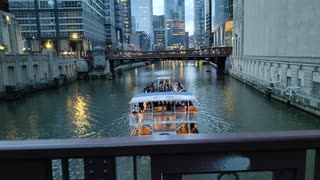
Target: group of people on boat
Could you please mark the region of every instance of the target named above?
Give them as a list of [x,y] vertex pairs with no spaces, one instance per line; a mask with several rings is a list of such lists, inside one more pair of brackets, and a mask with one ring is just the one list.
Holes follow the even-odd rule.
[[165,82],[161,81],[158,83],[151,82],[146,85],[143,91],[145,92],[143,93],[160,92],[172,92],[176,91],[178,92],[182,90],[183,88],[179,82],[178,82],[173,85],[168,83],[163,83]]
[[132,111],[133,113],[140,112],[144,112],[147,110],[152,110],[152,105],[154,111],[174,111],[174,110],[178,112],[196,112],[197,110],[195,106],[193,105],[191,101],[189,101],[189,105],[187,105],[187,102],[178,102],[176,103],[172,102],[160,101],[158,102],[154,102],[151,104],[150,102],[140,103],[138,105],[138,111],[136,106],[133,107]]
[[168,135],[177,134],[183,134],[198,133],[197,125],[198,115],[197,110],[194,103],[196,100],[191,92],[176,92],[176,90],[172,90],[172,92],[160,93],[162,91],[156,88],[161,87],[170,87],[170,84],[176,88],[175,86],[181,83],[173,83],[169,81],[160,82],[164,79],[158,79],[158,83],[148,83],[147,87],[154,90],[150,92],[158,92],[156,93],[144,93],[138,94],[133,97],[129,103],[131,108],[130,119],[130,125],[132,128],[132,135],[160,135],[164,134]]

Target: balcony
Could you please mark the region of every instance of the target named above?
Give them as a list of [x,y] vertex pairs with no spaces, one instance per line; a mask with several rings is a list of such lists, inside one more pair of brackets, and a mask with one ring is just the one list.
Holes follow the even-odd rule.
[[[132,179],[138,179],[138,172],[148,171],[152,180],[161,180],[182,179],[183,175],[190,174],[201,174],[214,173],[218,174],[217,179],[224,179],[224,174],[234,176],[234,179],[240,179],[238,173],[247,172],[267,171],[271,173],[273,180],[301,180],[308,179],[320,180],[320,158],[319,154],[320,142],[320,131],[294,131],[272,132],[246,133],[211,134],[168,136],[120,137],[93,139],[75,139],[41,140],[0,141],[0,166],[1,178],[14,179],[32,179],[37,180],[54,179],[52,161],[61,160],[61,175],[64,180],[70,179],[69,159],[80,159],[83,163],[83,178],[87,180],[114,179],[122,179],[116,176],[130,172]],[[132,171],[125,169],[117,169],[118,157],[131,157],[130,163],[133,167]],[[141,156],[149,157],[151,167],[142,169],[137,164],[137,158]],[[307,160],[307,150],[312,150],[315,156]],[[306,164],[312,165],[312,172],[306,170]]]

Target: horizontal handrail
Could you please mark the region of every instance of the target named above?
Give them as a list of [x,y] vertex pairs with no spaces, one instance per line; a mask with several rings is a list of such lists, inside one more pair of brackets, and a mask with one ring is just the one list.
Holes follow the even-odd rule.
[[170,135],[164,136],[123,137],[76,139],[27,140],[4,141],[0,141],[0,172],[2,177],[7,177],[11,179],[53,179],[52,166],[53,160],[61,159],[62,176],[64,180],[70,180],[69,164],[69,160],[75,158],[80,158],[84,165],[84,175],[86,180],[105,179],[117,179],[116,166],[116,157],[123,156],[133,156],[133,175],[137,180],[137,167],[136,156],[150,156],[151,168],[151,180],[160,180],[162,176],[164,180],[173,179],[177,179],[182,180],[182,174],[205,173],[220,173],[220,178],[226,173],[232,173],[237,176],[237,172],[264,171],[271,171],[273,179],[304,180],[306,175],[306,157],[307,149],[316,149],[313,162],[314,166],[313,180],[320,180],[320,175],[319,171],[320,163],[320,158],[319,154],[320,144],[320,130],[314,130],[312,131],[295,131],[240,133],[216,134]]
[[310,130],[308,131],[291,131],[269,132],[255,132],[237,133],[215,134],[196,134],[188,135],[166,136],[125,137],[94,138],[82,139],[59,139],[37,140],[24,140],[0,141],[0,159],[34,159],[79,158],[106,156],[156,155],[159,154],[193,153],[191,154],[204,153],[230,152],[259,151],[269,151],[292,150],[296,149],[300,150],[305,149],[320,149],[320,130]]

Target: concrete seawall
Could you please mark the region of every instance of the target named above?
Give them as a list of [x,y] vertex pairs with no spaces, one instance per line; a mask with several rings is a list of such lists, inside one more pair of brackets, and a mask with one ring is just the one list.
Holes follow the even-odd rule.
[[[285,103],[292,105],[292,106],[300,109],[307,112],[320,117],[320,110],[314,108],[309,106],[304,105],[294,102],[294,100],[288,98],[282,97],[272,94],[269,97],[282,102]],[[240,78],[231,72],[229,72],[229,75],[238,80],[248,85],[262,94],[262,95],[266,95],[266,91],[256,86],[248,81],[245,80]]]
[[149,61],[151,62],[139,62],[130,64],[121,65],[115,68],[116,73],[118,71],[122,71],[131,69],[139,67],[141,67],[145,66],[146,63],[152,64],[151,63],[153,62]]

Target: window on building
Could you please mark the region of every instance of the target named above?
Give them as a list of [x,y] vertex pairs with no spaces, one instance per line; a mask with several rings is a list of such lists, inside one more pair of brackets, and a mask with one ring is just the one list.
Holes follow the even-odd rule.
[[298,84],[296,84],[300,87],[304,87],[304,74],[303,70],[299,70],[298,73]]
[[318,82],[313,82],[313,87],[312,92],[316,94],[320,94],[320,83]]
[[296,84],[300,87],[302,87],[302,80],[300,79],[298,79],[298,84]]
[[292,79],[291,77],[287,77],[287,87],[290,86],[291,86],[292,82],[291,83]]
[[312,80],[312,86],[313,84],[312,88],[312,92],[315,94],[319,95],[320,93],[320,72],[313,72],[312,77],[313,75]]

